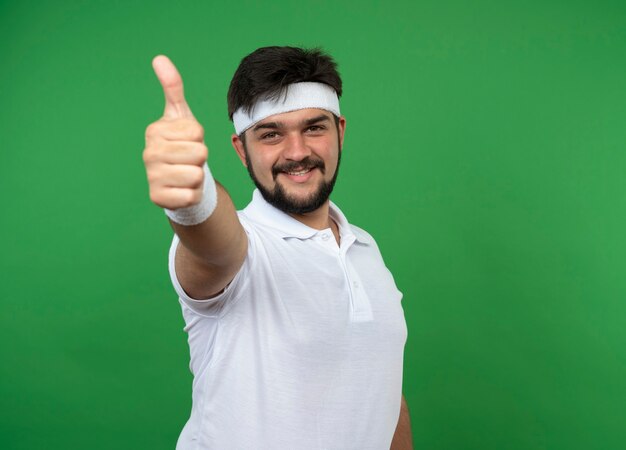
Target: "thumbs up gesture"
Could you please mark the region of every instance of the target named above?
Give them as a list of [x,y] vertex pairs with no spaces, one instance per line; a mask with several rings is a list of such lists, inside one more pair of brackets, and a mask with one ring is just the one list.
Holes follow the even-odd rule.
[[162,119],[150,124],[146,130],[146,145],[142,155],[146,169],[150,192],[150,198],[156,205],[172,210],[198,204],[202,200],[204,177],[203,166],[207,160],[208,150],[204,142],[204,130],[194,117],[184,97],[182,78],[173,63],[166,57],[161,55],[154,58],[152,64],[165,96],[165,107]]

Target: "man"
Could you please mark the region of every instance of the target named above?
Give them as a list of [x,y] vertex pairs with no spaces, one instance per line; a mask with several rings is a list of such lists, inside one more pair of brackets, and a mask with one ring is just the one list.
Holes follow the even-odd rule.
[[152,201],[165,209],[175,233],[170,253],[170,273],[181,304],[188,336],[194,380],[192,413],[178,440],[177,449],[369,449],[412,449],[408,411],[401,391],[403,352],[407,332],[399,293],[371,235],[350,224],[337,206],[328,200],[338,173],[346,123],[338,107],[343,87],[333,59],[320,51],[286,47],[262,47],[243,59],[232,80],[228,94],[229,116],[235,125],[232,145],[257,187],[249,206],[237,213],[226,190],[210,176],[202,126],[197,122],[184,98],[182,80],[173,64],[164,56],[155,57],[153,67],[166,95],[164,117],[147,127],[144,157]]

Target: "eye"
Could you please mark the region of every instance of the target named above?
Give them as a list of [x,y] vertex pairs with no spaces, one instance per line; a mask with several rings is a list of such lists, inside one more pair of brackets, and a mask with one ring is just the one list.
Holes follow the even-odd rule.
[[272,131],[261,135],[260,139],[263,140],[270,140],[276,138],[278,135],[278,133],[274,131]]
[[312,125],[307,128],[307,131],[315,133],[317,132],[321,132],[326,129],[325,128],[323,125]]

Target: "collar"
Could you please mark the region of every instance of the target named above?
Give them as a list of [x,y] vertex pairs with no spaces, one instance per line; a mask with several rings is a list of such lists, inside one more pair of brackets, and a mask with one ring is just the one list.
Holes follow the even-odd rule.
[[[311,238],[321,231],[308,226],[304,224],[282,211],[269,204],[263,197],[259,190],[254,189],[252,200],[247,207],[243,210],[243,214],[252,221],[271,228],[275,231],[283,238],[290,238],[307,239]],[[351,227],[342,211],[331,201],[329,205],[329,214],[338,226],[341,239],[350,240],[351,235],[358,243],[366,244],[371,244],[371,238],[365,233]]]

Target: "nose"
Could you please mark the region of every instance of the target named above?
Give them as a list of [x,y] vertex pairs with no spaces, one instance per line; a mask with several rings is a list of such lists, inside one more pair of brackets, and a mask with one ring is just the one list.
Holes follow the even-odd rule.
[[283,152],[283,157],[288,160],[296,161],[300,161],[307,157],[311,155],[311,149],[308,147],[304,137],[299,133],[295,133],[291,135],[290,134],[285,143],[286,144],[285,148]]

